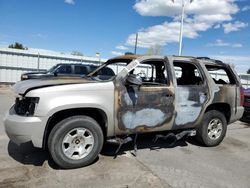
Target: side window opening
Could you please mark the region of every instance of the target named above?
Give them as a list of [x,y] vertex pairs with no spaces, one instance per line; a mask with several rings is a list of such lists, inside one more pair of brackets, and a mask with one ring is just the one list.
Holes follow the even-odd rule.
[[84,66],[76,65],[75,68],[75,74],[84,75],[88,73],[86,72],[88,72],[86,67]]
[[187,62],[183,62],[175,61],[174,64],[175,74],[177,81],[177,85],[202,85],[203,81],[202,77],[199,70],[198,69],[194,64]]
[[60,74],[71,74],[72,70],[71,66],[69,65],[61,65],[57,70],[56,72]]
[[131,70],[131,74],[135,74],[141,77],[144,86],[145,85],[164,85],[168,84],[168,80],[166,67],[164,62],[162,61],[145,61],[137,67],[132,71]]
[[211,76],[216,84],[226,85],[228,84],[232,85],[236,84],[236,82],[233,75],[232,74],[229,70],[224,67],[211,65],[206,65],[206,67]]

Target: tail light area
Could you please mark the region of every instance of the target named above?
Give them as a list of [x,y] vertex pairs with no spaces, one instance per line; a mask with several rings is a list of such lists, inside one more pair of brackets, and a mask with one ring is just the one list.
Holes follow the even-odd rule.
[[240,105],[243,106],[244,104],[244,88],[242,86],[240,89]]

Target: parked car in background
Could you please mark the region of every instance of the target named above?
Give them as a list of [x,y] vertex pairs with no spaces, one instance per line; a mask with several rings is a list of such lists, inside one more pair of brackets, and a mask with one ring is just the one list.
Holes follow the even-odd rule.
[[[81,77],[89,73],[97,68],[97,66],[95,65],[77,64],[57,64],[47,71],[34,72],[30,72],[22,74],[21,76],[21,80],[33,79],[37,79],[42,78],[59,76],[62,77],[66,76],[75,77]],[[114,75],[114,73],[112,69],[108,68],[108,69],[102,71],[102,76],[110,75]]]
[[244,113],[241,119],[241,121],[248,123],[250,123],[250,87],[249,89],[245,89],[244,92],[244,104],[243,104],[245,111],[244,109]]

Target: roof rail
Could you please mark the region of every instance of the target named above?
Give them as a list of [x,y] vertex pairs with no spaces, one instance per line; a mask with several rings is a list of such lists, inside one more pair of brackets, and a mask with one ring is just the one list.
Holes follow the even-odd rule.
[[210,58],[208,57],[197,57],[197,59],[201,59],[210,60]]

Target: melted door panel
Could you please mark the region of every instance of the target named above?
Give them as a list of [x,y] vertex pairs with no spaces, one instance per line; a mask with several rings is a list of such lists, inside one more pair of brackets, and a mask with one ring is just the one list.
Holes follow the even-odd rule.
[[178,86],[176,90],[176,116],[174,126],[173,128],[175,129],[191,127],[195,126],[196,121],[198,120],[201,114],[208,99],[208,88],[203,86]]
[[174,115],[174,93],[166,86],[141,86],[140,88],[136,86],[132,86],[126,85],[128,86],[120,86],[119,94],[118,111],[117,116],[119,124],[119,129],[122,130],[136,131],[140,130],[141,131],[145,130],[146,131],[154,129],[158,127],[165,126],[161,129],[170,129],[172,126],[171,121]]

